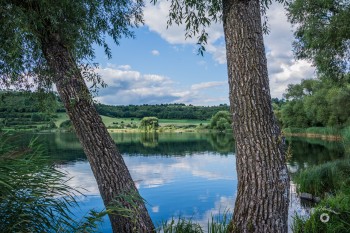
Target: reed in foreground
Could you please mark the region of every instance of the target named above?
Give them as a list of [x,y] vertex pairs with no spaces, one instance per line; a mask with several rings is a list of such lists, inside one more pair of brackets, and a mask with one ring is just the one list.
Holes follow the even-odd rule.
[[168,221],[162,222],[158,228],[156,232],[163,233],[205,233],[203,232],[212,233],[228,233],[230,226],[230,222],[232,218],[232,213],[230,213],[228,209],[221,214],[220,212],[218,215],[212,215],[210,220],[208,220],[205,230],[205,226],[198,223],[189,218],[178,217],[178,219],[172,218]]
[[0,232],[94,232],[105,214],[97,211],[92,211],[82,219],[77,221],[71,210],[79,206],[74,197],[78,190],[66,185],[66,174],[55,168],[44,155],[46,151],[34,140],[26,147],[12,146],[16,139],[15,137],[0,133]]

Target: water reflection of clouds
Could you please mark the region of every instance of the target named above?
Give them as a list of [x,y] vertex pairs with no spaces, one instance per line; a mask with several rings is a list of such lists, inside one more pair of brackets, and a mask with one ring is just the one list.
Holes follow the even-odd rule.
[[[220,156],[214,153],[202,153],[179,157],[168,157],[156,156],[152,157],[138,156],[124,156],[124,159],[129,169],[135,183],[138,188],[154,188],[168,184],[176,180],[194,177],[198,177],[210,180],[237,180],[236,173],[232,172],[235,168],[235,161],[233,155],[227,156]],[[68,165],[63,168],[62,169],[68,173],[68,177],[72,178],[66,183],[73,187],[81,187],[85,189],[80,191],[85,195],[99,195],[97,184],[91,170],[89,163],[86,161],[80,161]]]
[[188,176],[189,180],[192,177],[198,177],[210,180],[237,180],[236,173],[231,171],[235,170],[235,163],[233,155],[224,157],[215,154],[207,153],[205,154],[194,154],[182,157],[157,157],[156,161],[148,157],[143,157],[141,156],[136,159],[134,156],[130,157],[125,157],[125,160],[129,168],[130,172],[138,187],[149,188],[159,187],[159,186],[170,183],[179,178],[179,176]]
[[71,164],[67,165],[60,169],[67,173],[67,175],[70,179],[66,182],[66,184],[72,187],[78,188],[79,191],[81,191],[81,194],[88,195],[100,195],[96,181],[89,164],[87,161],[81,161]]

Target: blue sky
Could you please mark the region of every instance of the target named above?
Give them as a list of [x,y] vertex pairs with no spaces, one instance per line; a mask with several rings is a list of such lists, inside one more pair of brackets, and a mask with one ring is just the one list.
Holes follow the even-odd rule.
[[[143,104],[178,103],[198,105],[216,105],[228,102],[227,68],[222,23],[213,24],[208,28],[209,36],[207,51],[203,56],[197,55],[196,39],[185,40],[184,25],[174,26],[167,29],[166,25],[169,3],[165,1],[161,1],[155,6],[147,3],[144,12],[145,25],[135,30],[136,39],[122,39],[119,46],[114,45],[111,39],[109,44],[112,50],[112,59],[108,59],[101,48],[96,47],[96,61],[100,66],[97,71],[109,87],[99,90],[99,96],[95,98],[102,103],[114,105]],[[280,97],[289,83],[297,83],[303,78],[311,78],[314,74],[314,70],[307,61],[295,61],[292,51],[292,43],[293,37],[291,25],[287,21],[285,10],[278,4],[273,4],[268,11],[270,34],[264,37],[267,54],[271,93],[272,97]]]

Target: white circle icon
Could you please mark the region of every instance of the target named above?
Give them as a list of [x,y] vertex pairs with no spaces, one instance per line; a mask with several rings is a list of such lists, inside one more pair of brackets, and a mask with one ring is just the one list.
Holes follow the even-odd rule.
[[327,223],[329,221],[330,217],[327,213],[322,213],[320,216],[320,221],[324,223]]

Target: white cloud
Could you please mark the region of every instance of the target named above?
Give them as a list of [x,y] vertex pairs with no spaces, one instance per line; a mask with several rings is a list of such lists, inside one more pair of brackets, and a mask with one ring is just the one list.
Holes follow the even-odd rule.
[[131,66],[129,65],[120,65],[116,68],[118,68],[122,70],[130,70],[131,68]]
[[[304,61],[297,61],[293,58],[292,47],[293,34],[291,25],[287,20],[286,12],[282,4],[277,3],[273,3],[267,11],[268,21],[270,29],[270,33],[264,36],[267,55],[269,73],[270,77],[271,93],[272,97],[281,97],[288,84],[299,82],[303,78],[310,78],[313,74],[314,70],[308,62]],[[172,25],[167,30],[167,22],[170,5],[169,1],[158,1],[157,5],[147,4],[144,11],[145,23],[151,31],[158,33],[161,37],[169,43],[175,45],[191,45],[195,46],[196,42],[196,38],[185,39],[185,25]],[[207,52],[211,54],[213,58],[217,63],[222,64],[226,63],[226,50],[223,38],[224,36],[222,23],[211,24],[207,31],[209,33],[208,44],[206,47]]]
[[151,54],[155,56],[159,56],[160,54],[161,53],[157,50],[153,50],[152,49]]
[[[131,175],[137,187],[150,188],[154,188],[168,184],[179,178],[177,174],[189,173],[195,177],[200,177],[209,180],[237,180],[236,174],[233,172],[232,167],[235,163],[235,158],[232,156],[221,157],[218,161],[216,154],[193,154],[190,156],[169,158],[160,156],[155,164],[153,160],[142,160],[142,164],[135,156],[125,156],[124,159],[129,169]],[[79,161],[66,166],[64,169],[70,179],[66,183],[73,187],[80,188],[81,194],[79,195],[99,195],[98,187],[90,166],[87,161]],[[155,206],[157,211],[159,211],[159,207]],[[219,170],[215,169],[218,167],[222,168]],[[213,168],[212,164],[217,164]]]
[[[189,157],[177,157],[169,161],[169,159],[160,157],[155,164],[153,161],[147,162],[146,160],[141,163],[135,163],[136,159],[129,157],[124,157],[125,161],[133,178],[136,182],[139,189],[140,187],[147,188],[152,188],[162,186],[170,183],[177,179],[178,174],[190,173],[193,177],[200,177],[209,180],[237,180],[236,174],[232,173],[232,167],[235,163],[235,158],[231,156],[225,157],[221,157],[218,161],[217,155],[205,154],[193,154]],[[218,164],[216,165],[222,169],[218,170],[212,164]]]
[[[97,73],[99,73],[104,81],[108,85],[106,88],[100,89],[99,96],[95,98],[102,103],[114,105],[145,104],[175,103],[181,103],[197,105],[202,105],[205,103],[211,105],[223,103],[227,103],[228,99],[227,94],[227,85],[223,82],[206,82],[193,84],[192,86],[178,86],[171,78],[155,74],[142,74],[141,72],[133,70],[127,65],[122,65],[123,69],[113,68],[111,66],[97,69]],[[113,66],[117,68],[122,66]],[[128,69],[124,70],[126,66]]]
[[[173,24],[167,28],[167,24],[169,11],[171,2],[165,1],[158,1],[156,5],[151,4],[153,3],[148,3],[144,9],[144,15],[145,23],[151,31],[158,33],[161,37],[169,43],[174,45],[179,44],[185,44],[196,45],[197,41],[197,37],[189,38],[185,38],[185,24],[179,25]],[[222,23],[213,23],[210,27],[206,29],[209,35],[208,42],[207,51],[213,55],[216,61],[220,63],[224,63],[226,59],[225,54],[222,53],[222,46],[219,46],[219,51],[213,44],[223,37],[223,32]]]
[[212,82],[206,82],[195,84],[194,83],[191,87],[192,90],[197,90],[206,89],[208,88],[220,86],[227,85],[227,82],[222,82],[214,81]]
[[309,62],[302,60],[295,60],[292,51],[292,42],[294,38],[291,25],[287,20],[286,11],[281,4],[276,3],[272,4],[267,13],[269,22],[270,33],[264,36],[268,66],[271,92],[272,97],[281,97],[289,83],[298,83],[302,79],[311,78],[314,74],[314,69]]

